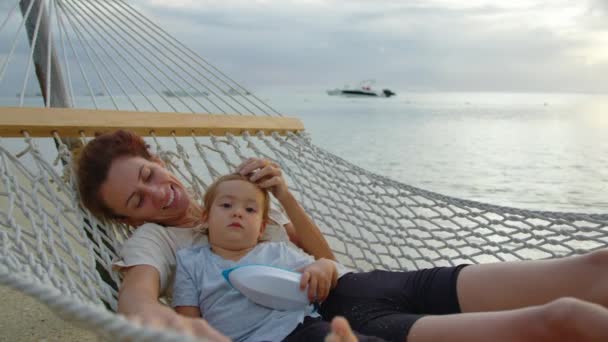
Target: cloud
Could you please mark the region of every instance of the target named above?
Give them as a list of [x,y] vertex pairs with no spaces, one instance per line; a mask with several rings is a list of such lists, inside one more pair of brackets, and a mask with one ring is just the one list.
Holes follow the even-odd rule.
[[608,2],[596,0],[577,2],[562,0],[500,2],[473,0],[466,2],[451,0],[388,1],[287,0],[283,1],[219,0],[138,0],[133,3],[141,12],[232,77],[250,86],[284,86],[333,87],[363,79],[373,78],[388,86],[404,89],[536,91],[608,91],[608,81],[602,79],[608,64],[608,26]]
[[285,5],[272,4],[272,11],[268,11],[269,2],[258,7],[234,1],[229,8],[220,6],[215,1],[211,6],[179,7],[166,10],[161,17],[198,51],[220,64],[243,75],[247,81],[309,84],[333,82],[339,84],[361,78],[375,77],[405,88],[465,89],[470,90],[513,90],[574,89],[590,91],[607,88],[604,82],[588,82],[589,67],[583,55],[593,53],[589,29],[576,22],[585,11],[585,6],[574,7],[570,2],[554,2],[551,8],[544,2],[516,2],[501,7],[481,2],[464,7],[448,2],[410,2],[380,1],[376,2],[354,1],[339,7],[332,2],[319,2],[305,5],[300,0]]

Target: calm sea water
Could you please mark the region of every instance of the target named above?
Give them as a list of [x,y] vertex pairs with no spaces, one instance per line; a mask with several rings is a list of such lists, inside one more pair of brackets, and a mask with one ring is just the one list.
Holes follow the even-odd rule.
[[285,114],[300,116],[316,144],[364,168],[408,184],[448,195],[502,205],[533,209],[608,213],[608,95],[566,94],[456,93],[399,93],[397,97],[386,99],[330,97],[321,92],[303,91],[269,95],[267,99]]
[[406,93],[398,91],[397,97],[386,99],[330,97],[321,90],[274,90],[258,92],[259,96],[285,115],[300,117],[311,135],[314,143],[368,170],[411,185],[452,196],[501,205],[544,210],[608,213],[608,95],[562,94],[458,93]]

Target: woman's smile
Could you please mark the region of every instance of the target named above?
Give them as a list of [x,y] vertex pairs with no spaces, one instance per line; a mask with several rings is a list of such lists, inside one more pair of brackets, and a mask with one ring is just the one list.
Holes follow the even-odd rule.
[[171,184],[169,187],[169,195],[165,205],[162,209],[168,209],[173,203],[176,197],[176,193]]

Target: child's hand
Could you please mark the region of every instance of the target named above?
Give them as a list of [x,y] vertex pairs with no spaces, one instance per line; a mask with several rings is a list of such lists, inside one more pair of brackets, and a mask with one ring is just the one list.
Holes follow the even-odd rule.
[[301,270],[302,274],[300,285],[300,289],[304,290],[308,284],[308,298],[311,302],[316,300],[321,302],[326,299],[331,289],[336,285],[337,279],[337,272],[335,264],[330,260],[321,258],[312,264],[306,267]]

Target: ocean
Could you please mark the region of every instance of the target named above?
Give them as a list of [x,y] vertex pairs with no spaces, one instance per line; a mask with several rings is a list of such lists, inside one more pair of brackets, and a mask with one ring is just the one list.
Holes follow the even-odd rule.
[[[367,170],[413,186],[451,196],[504,206],[541,210],[601,213],[608,213],[608,95],[597,94],[509,93],[402,92],[397,89],[397,96],[390,98],[349,98],[326,95],[324,89],[270,89],[255,93],[285,116],[297,116],[303,121],[315,144]],[[7,98],[1,103],[13,105],[14,99]],[[31,104],[38,106],[39,99],[28,99]]]
[[410,93],[397,91],[398,96],[390,98],[349,98],[329,96],[322,91],[301,90],[282,94],[276,91],[263,98],[286,115],[301,117],[315,144],[363,168],[413,186],[456,197],[499,205],[540,210],[603,213],[608,213],[608,95],[593,94],[517,93]]

